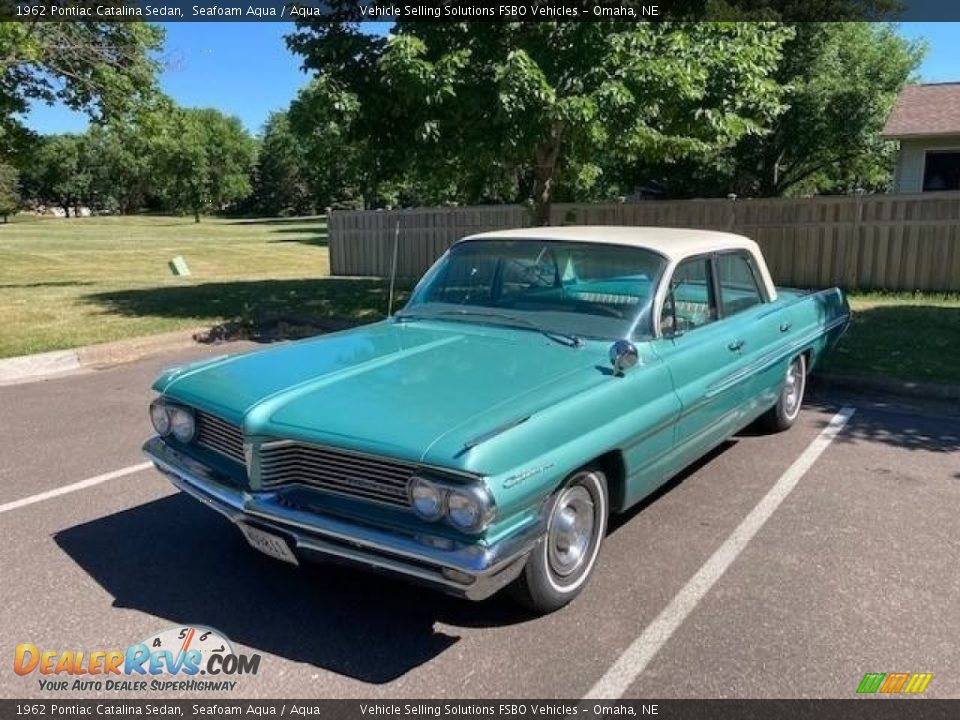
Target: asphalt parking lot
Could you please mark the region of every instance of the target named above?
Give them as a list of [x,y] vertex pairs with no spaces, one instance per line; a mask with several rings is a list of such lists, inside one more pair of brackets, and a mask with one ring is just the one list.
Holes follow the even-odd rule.
[[[151,431],[146,411],[152,378],[160,368],[215,349],[205,349],[85,374],[0,388],[0,567],[2,571],[0,696],[45,698],[35,675],[17,676],[10,662],[16,644],[26,642],[53,649],[122,648],[173,624],[201,624],[220,629],[242,650],[263,655],[259,675],[242,678],[236,694],[245,697],[304,697],[571,698],[585,696],[604,682],[629,698],[852,697],[865,672],[933,672],[926,697],[960,697],[960,410],[954,407],[853,396],[813,394],[794,430],[778,436],[739,435],[634,512],[614,519],[590,587],[571,606],[548,617],[533,618],[501,596],[477,605],[346,568],[315,566],[298,570],[256,554],[226,520],[177,492],[154,470],[143,467],[139,447]],[[708,588],[694,582],[770,491],[778,486],[843,407],[856,411],[765,520],[727,562]],[[664,636],[662,611],[680,607]]]

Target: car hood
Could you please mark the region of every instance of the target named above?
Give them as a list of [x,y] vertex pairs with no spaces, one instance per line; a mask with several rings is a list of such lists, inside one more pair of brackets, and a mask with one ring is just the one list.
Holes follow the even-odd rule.
[[522,421],[536,411],[602,381],[605,374],[596,366],[603,356],[597,343],[571,349],[534,332],[453,322],[398,323],[387,321],[340,333],[284,345],[249,354],[219,358],[166,372],[154,386],[159,392],[242,425],[248,435],[301,440],[468,470],[459,450],[472,441]]

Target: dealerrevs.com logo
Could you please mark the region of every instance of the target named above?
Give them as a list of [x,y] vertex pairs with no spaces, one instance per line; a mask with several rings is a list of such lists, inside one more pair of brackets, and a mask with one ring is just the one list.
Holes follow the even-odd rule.
[[41,648],[31,642],[16,645],[14,656],[14,672],[21,676],[36,676],[40,690],[52,692],[100,691],[139,692],[148,690],[168,692],[186,691],[233,692],[239,683],[233,678],[258,674],[261,658],[259,654],[236,653],[229,639],[217,630],[202,626],[182,626],[162,630],[124,649],[60,650]]

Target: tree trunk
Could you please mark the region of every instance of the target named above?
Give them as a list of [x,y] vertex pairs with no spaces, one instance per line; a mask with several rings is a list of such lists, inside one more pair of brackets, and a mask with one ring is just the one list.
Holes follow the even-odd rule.
[[194,217],[195,223],[200,223],[200,214],[199,209],[194,209]]
[[65,216],[68,220],[71,217],[70,212],[70,204],[66,204],[62,206],[65,212]]
[[551,206],[554,189],[554,178],[561,147],[560,136],[560,128],[555,126],[548,141],[538,147],[535,152],[536,164],[534,171],[534,182],[532,196],[532,222],[534,226],[545,226],[550,224]]

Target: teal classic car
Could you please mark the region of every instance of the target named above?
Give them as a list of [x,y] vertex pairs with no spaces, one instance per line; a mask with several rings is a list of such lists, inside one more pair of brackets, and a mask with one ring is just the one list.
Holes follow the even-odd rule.
[[384,321],[329,335],[170,369],[157,378],[150,414],[156,432],[143,451],[175,485],[234,522],[254,548],[295,565],[305,559],[337,560],[392,573],[474,600],[482,599],[509,585],[535,610],[546,613],[565,605],[582,590],[593,570],[610,514],[625,511],[734,433],[755,421],[773,432],[788,429],[798,418],[808,373],[849,324],[849,306],[839,289],[810,292],[775,288],[756,243],[735,234],[664,228],[567,227],[522,229],[470,236],[454,244],[421,279],[404,309]]

